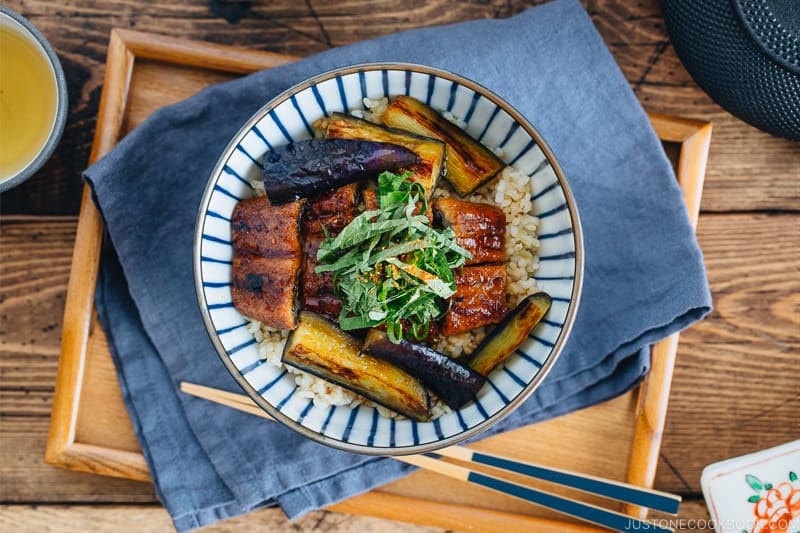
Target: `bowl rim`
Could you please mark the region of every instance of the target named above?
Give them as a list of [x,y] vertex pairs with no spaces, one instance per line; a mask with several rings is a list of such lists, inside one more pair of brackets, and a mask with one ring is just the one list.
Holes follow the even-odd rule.
[[65,128],[69,103],[68,91],[64,72],[59,59],[52,46],[43,34],[29,21],[18,13],[0,4],[0,16],[7,16],[22,27],[44,52],[54,72],[56,83],[57,104],[52,126],[46,142],[38,154],[16,173],[0,181],[0,192],[5,192],[25,181],[38,171],[52,156],[63,134]]
[[[254,402],[276,421],[310,439],[340,450],[368,455],[407,455],[431,452],[458,443],[475,436],[507,417],[538,388],[562,353],[576,318],[581,296],[584,266],[582,229],[574,197],[561,166],[550,147],[535,127],[509,103],[484,86],[465,77],[442,69],[408,62],[368,62],[332,69],[309,78],[292,86],[271,99],[257,111],[242,125],[221,154],[208,179],[197,213],[193,249],[193,268],[197,303],[208,335],[220,359],[233,378]],[[471,428],[446,438],[422,444],[397,447],[378,447],[346,442],[312,430],[295,421],[265,400],[247,381],[230,359],[216,332],[205,300],[200,259],[204,216],[214,189],[215,177],[219,175],[235,148],[257,123],[273,109],[302,91],[333,78],[357,73],[385,69],[432,75],[462,85],[486,98],[504,111],[527,132],[541,149],[552,168],[563,192],[572,224],[575,247],[575,271],[569,307],[562,328],[547,359],[534,377],[517,396],[491,416]]]

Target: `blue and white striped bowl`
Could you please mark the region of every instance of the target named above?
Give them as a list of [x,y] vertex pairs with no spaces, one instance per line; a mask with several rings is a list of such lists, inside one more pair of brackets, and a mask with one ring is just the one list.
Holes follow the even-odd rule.
[[[194,246],[195,285],[202,316],[212,341],[225,366],[254,401],[278,421],[315,440],[340,449],[369,454],[401,454],[420,453],[448,446],[479,433],[509,414],[540,384],[563,348],[577,311],[582,275],[582,245],[579,219],[569,187],[553,154],[530,123],[508,104],[480,85],[448,72],[412,64],[367,64],[331,71],[295,86],[266,104],[244,125],[225,150],[209,180],[199,209]],[[260,180],[262,156],[275,147],[312,137],[311,123],[333,111],[346,112],[363,108],[363,98],[393,97],[402,94],[409,95],[463,119],[468,133],[491,149],[501,148],[505,162],[534,177],[534,214],[539,217],[540,267],[535,277],[540,288],[553,296],[553,307],[513,357],[491,373],[475,402],[428,423],[385,418],[373,407],[318,407],[296,392],[294,377],[259,358],[257,342],[232,304],[230,283],[232,253],[230,218],[237,201],[255,194],[247,180]]]

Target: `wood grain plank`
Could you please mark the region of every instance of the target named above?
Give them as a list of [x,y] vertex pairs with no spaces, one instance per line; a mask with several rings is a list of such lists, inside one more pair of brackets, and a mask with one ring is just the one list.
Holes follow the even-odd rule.
[[[694,494],[699,492],[699,478],[703,467],[711,462],[769,447],[797,438],[800,432],[797,421],[800,399],[797,387],[797,358],[800,348],[800,216],[785,215],[706,215],[700,218],[698,238],[705,255],[715,308],[709,318],[682,334],[674,378],[662,453],[677,469]],[[660,473],[669,471],[661,467],[655,484],[667,490],[687,490],[674,476],[665,477]]]
[[[703,215],[698,228],[700,243],[705,252],[716,308],[711,317],[682,335],[663,447],[664,456],[678,466],[681,475],[689,481],[689,491],[662,461],[655,481],[659,488],[685,493],[697,493],[700,469],[710,462],[796,438],[796,355],[800,349],[798,309],[800,250],[797,231],[800,221],[798,215],[739,215]],[[28,349],[32,328],[8,326],[9,317],[24,314],[44,326],[60,322],[66,279],[62,277],[53,290],[40,297],[35,312],[19,310],[28,305],[24,300],[4,300],[0,305],[4,318],[0,348],[0,388],[5,394],[2,407],[16,423],[36,417],[41,428],[23,442],[7,440],[4,428],[0,444],[3,455],[24,453],[26,468],[39,467],[26,477],[20,473],[7,490],[27,484],[27,497],[45,494],[54,501],[69,497],[69,489],[59,490],[49,473],[60,471],[41,464],[55,363]],[[0,269],[4,276],[10,271],[7,263],[29,254],[41,253],[31,235],[50,233],[59,237],[46,247],[70,248],[74,232],[74,223],[35,221],[2,224],[3,251]],[[57,349],[58,327],[42,333],[35,345]],[[4,284],[0,286],[0,296],[15,289]],[[26,270],[23,263],[13,269]],[[19,249],[14,255],[4,251]],[[35,386],[44,390],[26,390]]]
[[[374,4],[365,0],[314,1],[312,12],[306,3],[280,2],[252,3],[241,20],[232,24],[213,11],[208,2],[198,0],[174,5],[164,1],[143,4],[134,0],[74,0],[58,2],[13,0],[7,5],[29,16],[52,41],[64,64],[70,92],[70,113],[64,138],[52,160],[28,182],[2,195],[2,204],[6,213],[78,213],[82,182],[79,175],[87,164],[110,30],[116,26],[271,51],[307,55],[331,47],[415,27],[481,18],[510,16],[538,2],[516,1],[465,2],[442,0],[430,2],[382,0]],[[711,211],[796,210],[800,200],[800,150],[793,144],[761,133],[725,113],[697,88],[679,62],[671,46],[664,46],[667,38],[657,0],[644,0],[634,3],[617,0],[584,0],[584,4],[624,73],[649,111],[695,116],[716,122],[703,209]]]
[[[145,531],[168,531],[172,529],[172,523],[166,511],[158,505],[0,505],[0,531],[50,531],[82,533],[86,531],[112,531],[122,533],[131,533]],[[278,508],[268,508],[255,511],[247,515],[238,517],[203,528],[206,533],[233,533],[241,531],[245,528],[257,531],[288,531],[334,533],[348,533],[352,531],[363,533],[377,533],[389,531],[400,533],[436,533],[444,530],[437,528],[417,526],[375,518],[355,516],[323,511],[313,512],[289,524],[283,514]]]
[[157,501],[152,484],[73,471],[46,465],[43,461],[49,426],[49,418],[24,416],[10,417],[3,414],[0,418],[0,491],[0,503],[40,503],[47,502],[70,503],[92,502],[113,503],[152,503]]
[[[36,531],[83,532],[87,530],[125,532],[170,530],[171,522],[165,510],[157,505],[18,505],[0,505],[0,528],[7,530]],[[432,533],[446,530],[369,517],[355,516],[335,512],[323,511],[313,512],[289,524],[280,510],[274,507],[255,511],[247,515],[233,518],[202,529],[210,533],[231,533],[240,531],[244,528],[266,531],[286,530],[333,533],[356,531],[367,533],[390,531],[398,533]],[[708,531],[712,530],[704,501],[695,499],[683,502],[680,516],[671,523],[681,532]],[[472,530],[468,515],[451,518],[458,525],[452,530],[461,531]],[[405,519],[412,520],[417,513],[409,513]]]

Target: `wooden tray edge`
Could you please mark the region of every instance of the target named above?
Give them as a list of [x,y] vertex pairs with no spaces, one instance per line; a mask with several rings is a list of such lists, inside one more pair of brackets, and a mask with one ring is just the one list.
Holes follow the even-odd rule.
[[[64,331],[45,462],[54,466],[143,481],[150,481],[143,455],[138,453],[75,442],[75,428],[93,305],[93,288],[96,284],[103,228],[101,219],[93,203],[89,189],[84,188],[65,308]],[[214,44],[190,41],[129,30],[113,29],[110,36],[107,66],[90,163],[107,153],[118,141],[123,121],[132,68],[137,57],[243,74],[292,62],[296,57]],[[678,341],[676,334],[653,346],[653,367],[639,389],[636,430],[627,478],[630,482],[651,488],[655,474]],[[711,133],[711,123],[661,115],[650,115],[652,124],[661,139],[681,144],[677,173],[693,226],[697,221]],[[409,507],[426,505],[441,510],[431,514],[425,524],[453,527],[452,519],[466,512],[464,506],[409,498],[373,491],[328,507],[334,511],[365,514],[410,522]],[[501,513],[530,526],[565,531],[566,523],[509,513]],[[493,513],[479,508],[475,518],[486,516],[486,527],[494,531]],[[630,508],[632,514],[644,516],[642,509]],[[582,526],[575,526],[574,531],[588,531]]]

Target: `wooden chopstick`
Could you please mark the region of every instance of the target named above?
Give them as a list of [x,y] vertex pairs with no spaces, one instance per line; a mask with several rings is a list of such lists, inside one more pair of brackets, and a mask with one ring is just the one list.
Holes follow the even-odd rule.
[[[533,503],[544,506],[598,525],[621,531],[673,531],[631,517],[627,515],[575,500],[548,493],[423,455],[387,456],[387,457],[500,492]],[[600,496],[647,507],[673,514],[677,513],[681,497],[658,491],[646,489],[623,483],[513,460],[505,457],[477,452],[461,446],[449,446],[433,453],[462,461],[476,463],[555,483]],[[182,381],[180,388],[185,393],[270,420],[275,420],[259,407],[248,396]]]

